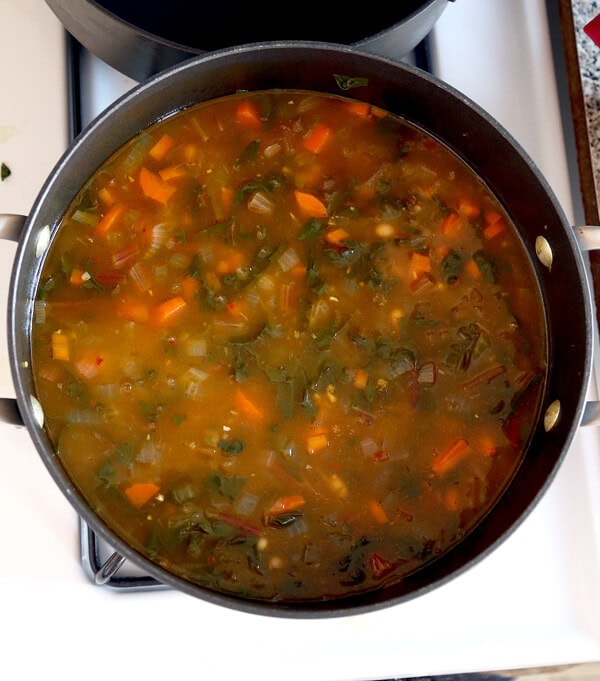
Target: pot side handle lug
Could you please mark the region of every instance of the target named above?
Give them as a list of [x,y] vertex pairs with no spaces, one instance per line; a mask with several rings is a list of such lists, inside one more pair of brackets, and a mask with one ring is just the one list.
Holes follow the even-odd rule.
[[583,427],[592,426],[596,426],[600,425],[600,401],[588,401],[585,405],[582,416],[580,424]]
[[[594,250],[600,250],[600,226],[590,225],[576,226],[573,229],[579,245],[583,252],[588,252]],[[596,426],[600,425],[600,401],[593,400],[586,402],[583,412],[580,425],[583,426]]]
[[2,423],[19,427],[23,427],[24,423],[18,408],[16,400],[13,398],[0,398],[0,423]]
[[[17,242],[21,235],[26,218],[24,216],[15,214],[0,214],[0,239]],[[22,427],[24,425],[15,399],[2,397],[0,400],[0,423]]]
[[21,235],[26,218],[24,216],[15,214],[0,214],[0,238],[3,239],[17,242]]

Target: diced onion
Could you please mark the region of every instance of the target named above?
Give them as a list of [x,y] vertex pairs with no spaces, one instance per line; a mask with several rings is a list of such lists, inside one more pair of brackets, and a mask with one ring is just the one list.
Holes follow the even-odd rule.
[[308,531],[308,527],[306,522],[303,517],[298,517],[293,523],[289,524],[286,528],[288,535],[293,537],[298,536],[304,534]]
[[91,226],[95,226],[98,222],[98,215],[95,213],[78,209],[72,214],[71,219],[79,223],[84,224]]
[[161,223],[153,226],[151,230],[149,249],[146,252],[146,257],[151,257],[157,253],[166,242],[167,238],[167,231],[165,225]]
[[278,261],[280,268],[285,272],[290,270],[300,262],[299,257],[294,248],[290,247],[282,253]]
[[43,324],[46,320],[47,302],[44,300],[36,300],[34,303],[34,323],[39,324]]
[[185,352],[188,356],[197,357],[201,357],[207,355],[208,346],[207,342],[205,338],[192,337],[187,339],[184,343]]
[[272,214],[274,207],[274,203],[272,199],[262,192],[256,191],[252,196],[247,205],[249,210],[255,213],[263,215]]
[[152,440],[146,440],[142,446],[137,456],[136,457],[136,461],[143,463],[153,463],[157,462],[160,458],[161,454],[161,448]]
[[419,369],[417,379],[418,383],[423,384],[434,384],[436,381],[436,368],[434,362],[429,362],[422,365]]
[[247,517],[252,514],[255,509],[257,505],[259,500],[259,496],[249,493],[244,493],[237,501],[235,505],[235,510],[240,516]]
[[138,261],[129,269],[129,276],[132,281],[141,292],[145,292],[149,290],[152,284],[152,280],[149,272],[146,266],[142,261]]
[[184,270],[188,268],[190,264],[191,260],[187,254],[183,253],[174,253],[169,260],[169,263],[175,268],[179,270]]
[[382,448],[377,444],[373,438],[368,437],[360,441],[360,446],[363,453],[367,456],[372,456]]

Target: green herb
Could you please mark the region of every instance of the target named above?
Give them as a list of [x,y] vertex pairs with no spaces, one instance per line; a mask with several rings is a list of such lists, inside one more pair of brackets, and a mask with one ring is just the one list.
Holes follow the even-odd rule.
[[40,284],[39,291],[39,298],[44,301],[48,296],[50,292],[54,289],[57,283],[57,280],[56,276],[51,276],[44,282]]
[[209,490],[226,498],[231,501],[234,501],[238,496],[246,480],[244,477],[238,476],[227,476],[217,473],[215,473],[208,478],[205,485]]
[[298,238],[302,240],[309,241],[313,240],[320,236],[324,231],[326,226],[323,222],[316,218],[313,218],[306,222],[303,226],[298,235]]
[[307,268],[306,282],[309,288],[311,288],[318,296],[324,293],[327,287],[326,283],[323,280],[319,274],[314,263],[313,263]]
[[441,263],[440,267],[443,276],[447,283],[455,282],[463,268],[464,260],[462,256],[455,250],[451,250],[444,258]]
[[174,233],[175,239],[178,243],[185,243],[186,241],[186,233],[183,229],[179,228],[177,228]]
[[485,280],[490,283],[496,283],[496,278],[495,268],[482,249],[473,253],[472,257]]
[[282,417],[287,420],[292,418],[294,410],[294,386],[291,380],[277,382],[276,405]]
[[104,291],[104,286],[99,283],[89,272],[86,273],[90,276],[83,282],[83,287],[89,289],[93,289],[99,291]]
[[345,247],[343,249],[339,250],[331,248],[326,249],[326,252],[331,261],[336,267],[345,268],[357,263],[365,254],[365,248],[360,242],[347,240],[345,243]]
[[240,383],[244,383],[247,379],[249,374],[247,366],[240,354],[238,353],[235,358],[234,363],[234,374],[236,382]]
[[117,462],[122,463],[131,463],[134,459],[135,452],[132,444],[128,442],[122,442],[117,446],[115,451],[116,457]]
[[242,154],[233,164],[233,168],[237,170],[246,162],[256,159],[260,148],[261,140],[257,139],[252,141],[247,145]]
[[3,181],[8,178],[11,174],[11,170],[10,169],[5,163],[1,163],[0,166],[0,180]]
[[317,409],[311,400],[309,391],[306,388],[303,393],[302,402],[301,400],[300,406],[310,418],[314,418],[317,413]]
[[334,75],[335,80],[339,88],[345,91],[356,88],[363,87],[367,86],[369,82],[368,78],[364,77],[352,77],[336,74]]
[[105,487],[109,487],[113,485],[115,476],[114,470],[112,466],[109,462],[102,462],[98,467],[96,471],[96,475],[100,483]]
[[224,453],[235,456],[239,454],[243,451],[244,447],[244,443],[239,439],[235,439],[231,441],[223,439],[218,442],[218,446]]
[[280,175],[274,175],[267,178],[256,178],[237,189],[234,195],[233,202],[234,206],[237,206],[241,204],[245,198],[257,192],[265,193],[270,195],[272,194],[286,184],[286,180],[284,176]]
[[292,524],[298,520],[298,518],[302,517],[301,513],[293,512],[295,513],[284,513],[267,517],[266,521],[268,526],[275,528],[279,528],[286,527]]
[[441,213],[444,217],[448,216],[451,212],[446,203],[439,197],[434,195],[433,197],[433,201],[436,205]]
[[186,421],[187,417],[185,414],[173,414],[171,418],[172,421],[175,426],[179,426],[185,421]]

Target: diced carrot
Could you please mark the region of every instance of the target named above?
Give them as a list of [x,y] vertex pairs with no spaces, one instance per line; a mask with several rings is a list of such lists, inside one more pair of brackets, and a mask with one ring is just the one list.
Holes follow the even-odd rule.
[[289,275],[300,278],[306,276],[306,266],[301,261],[295,265],[289,270]]
[[81,286],[85,283],[84,274],[84,270],[77,268],[73,268],[70,275],[69,280],[70,283],[75,286]]
[[362,368],[356,370],[354,377],[354,384],[357,388],[362,389],[366,388],[368,380],[368,376],[366,371]]
[[291,495],[287,496],[279,497],[266,512],[266,515],[276,515],[293,511],[298,509],[304,506],[305,500],[302,495]]
[[484,216],[484,221],[486,225],[491,225],[501,220],[503,216],[500,212],[495,210],[490,209],[485,211]]
[[381,503],[374,499],[369,499],[368,504],[368,509],[371,514],[376,521],[380,524],[384,524],[388,522],[388,517],[386,512]]
[[150,317],[150,313],[147,303],[136,299],[120,300],[116,308],[119,316],[130,321],[141,323],[147,322]]
[[329,443],[328,436],[324,433],[315,433],[317,434],[310,435],[307,439],[307,449],[310,454],[315,454],[320,451],[328,447]]
[[189,303],[193,301],[201,283],[195,278],[191,276],[186,276],[181,283],[181,287],[183,298]]
[[295,190],[294,193],[296,201],[302,213],[308,217],[320,218],[324,218],[328,215],[326,206],[320,199],[309,193],[299,190]]
[[187,175],[187,171],[186,166],[182,164],[167,166],[159,170],[158,173],[160,177],[163,181],[169,181],[178,179]]
[[159,486],[154,483],[148,482],[142,482],[140,483],[135,483],[125,489],[125,494],[133,506],[138,509],[142,507],[154,497],[156,496],[159,491]]
[[462,198],[459,202],[458,209],[459,213],[464,216],[471,219],[475,219],[480,215],[481,211],[480,207],[476,204],[468,199]]
[[467,440],[463,438],[458,438],[452,442],[449,446],[434,459],[432,466],[432,470],[438,475],[444,475],[457,465],[472,451]]
[[452,212],[447,215],[443,220],[441,224],[441,233],[447,236],[457,236],[460,231],[461,223],[459,214]]
[[361,118],[366,118],[369,116],[371,105],[365,102],[353,101],[348,104],[348,110],[352,113],[356,115]]
[[258,128],[262,127],[262,121],[258,110],[250,100],[243,100],[237,107],[235,115],[236,121],[252,128]]
[[158,305],[154,312],[154,319],[160,324],[166,324],[170,322],[180,314],[187,305],[187,303],[183,297],[179,296],[176,296],[165,301]]
[[238,410],[254,421],[262,421],[265,417],[265,413],[246,393],[239,389],[237,389],[234,394],[234,404],[237,410]]
[[429,255],[417,252],[413,252],[410,261],[410,267],[411,279],[414,281],[418,280],[422,275],[431,271],[431,263]]
[[60,332],[53,332],[51,339],[52,355],[53,359],[64,361],[68,361],[70,359],[69,340],[67,336]]
[[348,238],[349,234],[345,229],[341,228],[337,228],[326,233],[324,238],[329,242],[333,244],[338,244],[344,240]]
[[487,240],[492,239],[497,236],[503,233],[506,228],[506,223],[501,219],[487,225],[483,230],[483,235]]
[[325,123],[319,122],[311,129],[303,139],[302,146],[309,151],[315,154],[321,153],[332,136],[332,129],[327,125]]
[[101,219],[96,226],[96,233],[99,235],[104,236],[108,234],[113,228],[125,212],[126,208],[125,204],[121,203],[113,203],[107,212]]
[[471,258],[466,264],[464,268],[465,273],[469,276],[474,279],[479,279],[482,275],[480,270],[473,258]]
[[176,142],[175,138],[168,134],[163,134],[160,138],[149,151],[149,155],[154,159],[158,161],[162,160],[167,153],[172,149]]
[[146,196],[160,203],[164,204],[168,202],[177,190],[175,186],[171,185],[164,181],[156,174],[148,169],[144,167],[140,170],[139,177],[139,181],[141,189]]

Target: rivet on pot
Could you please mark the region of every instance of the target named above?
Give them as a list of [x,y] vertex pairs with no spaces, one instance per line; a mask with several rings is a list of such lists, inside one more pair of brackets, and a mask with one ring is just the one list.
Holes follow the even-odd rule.
[[544,428],[547,433],[552,429],[553,429],[557,422],[560,414],[561,405],[559,400],[556,400],[548,406],[544,415]]
[[553,259],[553,255],[552,250],[549,243],[546,238],[542,236],[537,236],[535,243],[535,248],[536,254],[541,263],[550,270],[552,265]]
[[44,419],[44,412],[42,407],[40,403],[35,396],[31,395],[30,398],[34,420],[39,427],[43,429]]
[[49,244],[50,240],[50,229],[48,225],[42,227],[38,235],[36,243],[36,249],[35,254],[37,258],[41,257],[45,252]]

